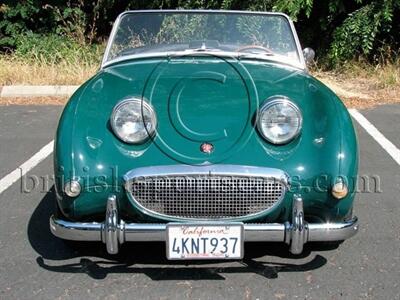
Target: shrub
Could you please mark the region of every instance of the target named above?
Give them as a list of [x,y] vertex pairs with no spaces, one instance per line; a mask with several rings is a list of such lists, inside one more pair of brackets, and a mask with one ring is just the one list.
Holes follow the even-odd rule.
[[[384,60],[398,52],[400,42],[400,0],[328,0],[324,1],[308,0],[256,0],[252,1],[234,0],[153,0],[146,1],[128,0],[121,1],[113,0],[95,0],[91,1],[77,0],[62,1],[58,0],[26,0],[22,1],[8,0],[3,0],[0,6],[0,52],[14,51],[26,53],[28,49],[23,47],[29,43],[24,37],[35,35],[51,35],[42,43],[64,41],[76,51],[74,47],[78,44],[86,49],[86,45],[100,42],[108,36],[113,21],[118,14],[126,9],[173,8],[191,8],[248,10],[267,11],[282,11],[290,15],[295,21],[303,44],[315,48],[320,62],[322,57],[331,66],[340,65],[343,61],[362,58],[375,63],[377,57]],[[55,35],[62,36],[60,41]],[[76,43],[71,45],[71,40]],[[22,42],[18,41],[22,37]]]
[[54,34],[44,35],[28,33],[18,35],[16,42],[16,47],[14,53],[16,57],[37,63],[50,64],[56,64],[62,61],[68,63],[74,64],[79,63],[90,65],[99,64],[103,51],[103,47],[99,45],[82,45],[75,41],[67,37]]
[[[378,54],[378,50],[390,42],[387,39],[390,35],[393,20],[394,8],[394,4],[392,0],[386,0],[381,2],[375,2],[368,4],[349,14],[342,24],[334,32],[332,42],[329,51],[329,57],[333,65],[337,64],[342,61],[351,59],[361,55],[369,57],[373,54]],[[386,54],[390,56],[391,52]]]

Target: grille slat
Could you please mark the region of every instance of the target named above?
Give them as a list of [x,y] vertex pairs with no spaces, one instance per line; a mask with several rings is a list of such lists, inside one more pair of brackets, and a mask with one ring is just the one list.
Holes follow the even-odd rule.
[[204,174],[191,174],[189,175],[147,176],[143,177],[133,178],[128,186],[133,199],[142,207],[152,212],[162,215],[188,219],[220,219],[241,217],[255,214],[269,209],[276,204],[279,200],[283,198],[286,188],[285,183],[275,178],[254,177],[242,176],[236,175],[232,176]]

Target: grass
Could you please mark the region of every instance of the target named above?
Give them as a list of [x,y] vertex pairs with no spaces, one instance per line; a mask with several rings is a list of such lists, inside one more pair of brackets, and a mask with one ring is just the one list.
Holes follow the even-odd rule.
[[96,63],[84,63],[77,61],[74,63],[62,60],[56,63],[47,64],[45,63],[30,61],[10,55],[0,55],[0,86],[9,85],[79,85],[96,73],[100,65]]
[[382,65],[373,65],[363,62],[354,61],[348,63],[333,71],[322,71],[316,68],[312,71],[313,75],[322,81],[339,95],[348,107],[367,108],[382,104],[396,103],[400,103],[400,56],[398,58],[389,63]]
[[[104,46],[88,48],[77,47],[73,45],[67,49],[56,47],[51,52],[44,52],[39,48],[31,47],[24,51],[20,51],[13,54],[7,54],[0,55],[0,86],[7,85],[79,85],[95,74],[99,66]],[[364,62],[352,61],[333,71],[323,71],[316,67],[312,70],[312,74],[322,81],[338,94],[348,107],[366,108],[388,103],[400,103],[400,57],[383,65],[372,65]],[[31,104],[35,103],[42,104],[63,104],[66,99],[58,100],[51,98],[14,99],[2,100],[0,105],[9,104]]]
[[38,85],[78,85],[82,83],[95,73],[99,66],[104,48],[103,44],[92,45],[79,43],[70,38],[53,34],[43,35],[31,33],[19,36],[16,48],[12,54],[4,54],[0,55],[0,85],[13,85],[17,84]]
[[340,75],[339,72],[343,75],[339,76],[345,79],[354,78],[358,78],[366,81],[373,84],[372,88],[379,89],[390,88],[395,87],[400,85],[400,57],[391,62],[381,64],[373,65],[368,63],[362,62],[353,62],[349,64],[342,67],[339,71],[337,75]]

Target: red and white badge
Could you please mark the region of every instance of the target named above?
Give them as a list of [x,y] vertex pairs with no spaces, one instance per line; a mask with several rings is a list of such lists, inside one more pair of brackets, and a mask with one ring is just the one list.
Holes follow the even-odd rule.
[[210,154],[214,149],[214,146],[212,144],[208,143],[202,143],[200,147],[200,150],[204,153]]

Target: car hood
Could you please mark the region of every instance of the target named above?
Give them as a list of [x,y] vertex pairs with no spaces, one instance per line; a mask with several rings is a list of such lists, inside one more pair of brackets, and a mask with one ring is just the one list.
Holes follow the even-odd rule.
[[[62,157],[71,152],[73,158],[69,164],[73,174],[85,175],[83,170],[90,168],[92,173],[104,174],[105,170],[118,169],[118,179],[131,169],[153,165],[191,164],[196,165],[220,163],[269,167],[282,169],[293,177],[297,176],[305,182],[317,173],[338,174],[342,165],[351,168],[344,163],[343,145],[346,135],[342,129],[350,120],[342,104],[332,92],[304,71],[278,64],[262,61],[230,59],[212,56],[206,57],[192,56],[156,59],[133,60],[105,68],[81,87],[71,99],[64,112],[59,129],[59,136],[63,135],[64,144],[58,139],[59,148],[70,145],[59,150],[57,156]],[[255,124],[257,110],[264,101],[273,95],[282,95],[291,99],[300,109],[303,115],[303,128],[299,137],[287,145],[277,146],[266,142],[258,133]],[[153,106],[158,118],[157,133],[152,140],[140,145],[128,145],[116,138],[110,126],[109,119],[114,106],[120,101],[132,97],[142,97]],[[206,142],[214,145],[214,151],[210,154],[200,151],[201,144]],[[110,172],[106,171],[106,176],[114,176]],[[57,165],[69,163],[58,161]],[[74,118],[67,123],[65,118]]]

